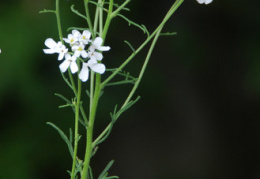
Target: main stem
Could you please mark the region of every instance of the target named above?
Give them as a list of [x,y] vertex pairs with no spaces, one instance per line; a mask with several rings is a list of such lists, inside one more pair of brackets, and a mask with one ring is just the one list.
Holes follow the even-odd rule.
[[[99,99],[101,90],[102,90],[101,83],[101,76],[100,74],[96,74],[96,78],[95,79],[96,81],[95,86],[95,90],[93,99],[91,105],[89,120],[87,131],[87,137],[86,150],[85,154],[83,170],[81,176],[82,179],[87,179],[88,175],[88,172],[90,164],[91,156],[93,148],[93,133],[95,117]],[[107,33],[110,23],[112,18],[111,15],[113,8],[113,0],[110,0],[109,9],[109,10],[105,24],[103,29],[102,21],[103,21],[102,17],[103,17],[102,11],[100,10],[101,11],[99,15],[100,16],[99,21],[100,22],[99,26],[99,32],[100,36],[102,34],[103,43],[104,43]],[[85,1],[85,7],[87,7],[88,7],[86,3],[88,1]],[[88,11],[88,9],[87,8],[84,10]],[[99,3],[101,2],[100,0]]]
[[101,84],[100,81],[101,81],[100,76],[98,73],[96,76],[96,85],[92,106],[90,113],[89,121],[87,131],[87,136],[86,151],[85,155],[84,164],[82,175],[81,174],[82,179],[87,179],[88,174],[88,170],[90,162],[92,150],[93,150],[92,146],[93,140],[93,132],[95,116],[97,107],[100,94],[101,90],[100,85]]

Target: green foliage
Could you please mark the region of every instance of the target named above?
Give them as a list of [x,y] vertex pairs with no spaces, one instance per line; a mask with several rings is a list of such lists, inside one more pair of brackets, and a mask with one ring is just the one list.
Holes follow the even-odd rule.
[[71,6],[71,11],[80,17],[86,20],[87,22],[87,17],[79,12],[79,11],[74,8],[74,5]]
[[70,131],[70,141],[64,132],[58,127],[54,124],[50,122],[47,122],[47,124],[51,126],[55,129],[56,129],[58,133],[59,133],[61,137],[65,142],[66,143],[70,153],[73,158],[73,146],[72,141],[73,143],[72,138],[72,134]]
[[107,165],[100,175],[99,175],[98,179],[115,179],[120,177],[114,176],[109,176],[111,177],[107,176],[108,174],[108,170],[110,169],[114,162],[114,160],[111,160]]

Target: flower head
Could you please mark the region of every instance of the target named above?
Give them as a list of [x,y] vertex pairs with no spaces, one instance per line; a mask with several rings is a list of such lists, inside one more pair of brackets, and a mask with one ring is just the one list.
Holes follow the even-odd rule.
[[44,53],[48,54],[59,53],[58,60],[62,60],[64,57],[64,56],[68,51],[68,50],[64,45],[63,46],[61,42],[58,42],[58,43],[53,40],[52,38],[49,38],[45,40],[45,45],[50,49],[43,49]]
[[65,56],[65,60],[59,65],[59,67],[61,71],[61,72],[65,73],[63,72],[67,71],[67,70],[70,66],[71,71],[73,74],[77,72],[78,71],[78,67],[76,62],[77,58],[77,57],[73,55],[72,57],[70,54],[66,54]]
[[76,45],[75,44],[72,48],[72,51],[74,51],[74,55],[77,57],[83,56],[81,57],[86,58],[88,57],[88,53],[84,50],[85,46],[81,43]]
[[200,4],[204,4],[202,3],[208,4],[212,2],[214,0],[198,0],[196,1]]
[[65,42],[70,44],[72,46],[77,42],[78,42],[79,39],[81,35],[79,31],[75,30],[72,30],[72,34],[69,34],[67,38],[64,38],[64,40]]
[[103,74],[105,72],[105,68],[106,69],[104,64],[100,63],[99,63],[95,60],[90,60],[86,63],[83,63],[82,68],[79,74],[79,78],[84,82],[86,82],[88,80],[89,76],[89,68],[93,71],[99,73],[99,74]]
[[79,38],[79,42],[81,42],[86,45],[90,42],[91,42],[90,37],[91,37],[91,33],[87,30],[84,30],[82,34],[81,34]]

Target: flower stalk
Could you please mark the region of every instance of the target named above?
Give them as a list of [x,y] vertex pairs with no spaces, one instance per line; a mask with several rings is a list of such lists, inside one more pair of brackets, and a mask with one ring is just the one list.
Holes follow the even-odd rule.
[[[126,20],[132,25],[133,22],[121,15],[121,11],[125,10],[126,5],[132,0],[126,0],[120,5],[114,4],[114,0],[98,0],[98,3],[92,2],[96,7],[95,16],[93,20],[93,26],[89,10],[89,0],[83,0],[85,9],[86,16],[80,14],[72,5],[72,11],[87,21],[89,31],[84,29],[82,33],[75,29],[69,34],[67,38],[63,38],[61,24],[59,5],[59,0],[56,0],[56,11],[48,10],[41,11],[55,13],[57,22],[59,37],[60,41],[56,42],[51,38],[46,39],[45,44],[49,49],[44,49],[44,53],[49,54],[58,54],[58,60],[63,60],[59,66],[63,78],[67,84],[73,91],[75,98],[71,102],[63,96],[57,95],[68,103],[61,107],[72,107],[75,114],[74,138],[73,142],[68,140],[68,138],[59,128],[52,124],[59,132],[68,145],[72,158],[71,179],[78,178],[80,173],[81,179],[93,179],[92,171],[90,166],[91,158],[94,155],[96,146],[105,140],[111,131],[113,125],[124,111],[131,107],[139,98],[132,100],[135,93],[140,84],[156,44],[163,28],[166,23],[185,0],[176,0],[170,8],[161,22],[154,31],[150,34],[145,27],[134,24],[146,32],[148,36],[144,42],[135,50],[133,52],[119,67],[112,71],[112,74],[102,81],[101,74],[105,73],[106,69],[105,65],[101,63],[103,58],[103,52],[111,50],[109,46],[103,46],[105,42],[112,19],[119,16]],[[111,116],[112,120],[98,137],[94,138],[93,134],[96,115],[101,92],[106,86],[118,84],[125,84],[130,82],[133,83],[133,87],[122,105],[120,109],[115,108]],[[123,74],[126,78],[125,81],[113,82],[109,82],[117,75],[122,75],[123,68],[146,46],[151,42],[151,44],[137,78],[130,77],[135,80],[126,80],[129,78],[128,74]],[[78,147],[78,142],[80,138],[79,131],[79,123],[82,123],[86,130],[86,142],[84,159],[82,162],[77,155]],[[82,82],[89,82],[89,101],[88,105],[89,113],[87,118],[81,98],[82,94]],[[106,177],[107,171],[111,166],[113,162],[112,160],[98,178],[118,178],[114,176],[110,177]],[[196,0],[201,4],[209,4],[213,0]],[[73,75],[77,74],[77,88],[76,86]],[[105,1],[109,1],[108,10],[103,7],[108,3]],[[108,12],[104,22],[103,12]],[[69,80],[63,75],[68,71]],[[67,44],[71,48],[66,48]],[[113,11],[113,7],[117,8]]]

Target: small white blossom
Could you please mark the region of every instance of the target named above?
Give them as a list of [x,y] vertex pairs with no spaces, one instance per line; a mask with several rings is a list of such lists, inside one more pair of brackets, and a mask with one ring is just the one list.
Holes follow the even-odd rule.
[[102,51],[106,51],[110,50],[110,47],[108,46],[101,46],[103,42],[103,39],[101,37],[97,37],[92,43],[93,44],[89,47],[90,51],[94,52],[96,50]]
[[86,82],[88,80],[89,76],[89,68],[93,71],[99,73],[99,74],[103,74],[105,72],[105,68],[106,69],[104,64],[100,63],[99,63],[95,60],[90,60],[86,63],[83,63],[82,68],[79,74],[79,78],[84,82]]
[[68,51],[68,50],[64,45],[63,46],[61,42],[58,42],[58,43],[53,40],[52,38],[49,38],[45,40],[45,45],[50,49],[43,49],[44,53],[48,54],[59,53],[58,60],[62,60],[64,57],[64,56]]
[[198,0],[196,1],[200,4],[204,4],[202,3],[208,4],[212,2],[214,0]]
[[81,36],[80,34],[79,41],[80,42],[81,42],[86,45],[90,42],[91,42],[90,37],[91,37],[91,33],[87,30],[84,30],[82,34]]
[[88,57],[88,53],[84,50],[85,46],[81,43],[77,45],[74,45],[72,48],[73,52],[74,50],[74,55],[77,57],[83,56],[81,57],[86,58]]
[[72,34],[70,34],[69,33],[68,38],[64,38],[64,40],[65,42],[70,44],[72,46],[77,42],[78,42],[81,35],[79,31],[75,30],[72,30]]
[[88,57],[92,60],[96,60],[100,61],[104,58],[103,57],[102,53],[97,52],[93,51],[90,50],[88,53]]
[[0,52],[1,54],[1,50],[0,48]]
[[78,67],[76,62],[77,58],[77,57],[73,55],[72,57],[70,54],[66,54],[65,56],[65,60],[59,65],[60,71],[64,73],[70,66],[71,71],[73,74],[77,72],[78,71]]

